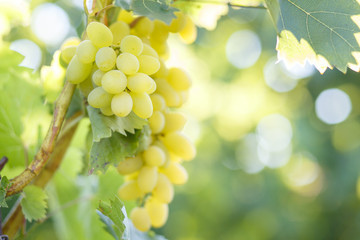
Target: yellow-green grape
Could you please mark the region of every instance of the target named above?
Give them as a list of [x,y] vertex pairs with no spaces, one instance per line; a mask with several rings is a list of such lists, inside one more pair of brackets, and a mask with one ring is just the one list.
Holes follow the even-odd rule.
[[160,62],[160,66],[159,70],[152,76],[155,78],[159,78],[166,79],[166,78],[168,75],[169,70],[168,69],[165,64],[163,60],[160,57],[159,62]]
[[69,64],[71,60],[75,54],[76,52],[77,46],[66,46],[68,47],[64,47],[61,51],[61,55],[60,56],[63,61],[67,64]]
[[169,162],[169,164],[165,167],[161,169],[161,172],[169,179],[172,184],[178,185],[182,185],[186,183],[188,179],[188,174],[185,168],[180,164],[176,162]]
[[105,90],[109,93],[114,94],[118,94],[124,91],[126,87],[127,83],[127,79],[125,75],[125,74],[118,70],[111,70],[104,74],[101,81],[101,84],[104,90]]
[[127,11],[123,9],[122,9],[118,15],[117,19],[118,21],[122,21],[128,24],[129,24],[134,20],[134,16],[133,16],[132,12]]
[[152,115],[149,119],[149,126],[151,130],[152,134],[156,134],[161,132],[163,129],[165,125],[165,118],[162,112],[158,111],[154,111]]
[[105,25],[101,23],[97,22],[92,22],[87,26],[86,31],[88,37],[95,46],[99,48],[107,47],[111,45],[113,41],[113,37],[112,33],[109,28]]
[[90,75],[92,67],[92,64],[85,64],[80,61],[79,60],[77,56],[78,55],[74,55],[69,64],[66,71],[66,78],[69,82],[74,84],[78,84],[84,81]]
[[169,212],[168,206],[166,203],[162,203],[156,199],[152,197],[151,197],[149,198],[148,198],[145,204],[146,211],[147,211],[150,218],[151,224],[153,227],[157,228],[161,227],[166,223],[168,216],[168,210]]
[[143,194],[140,190],[139,188],[136,180],[131,180],[122,184],[118,192],[120,198],[124,200],[134,200],[142,196]]
[[138,185],[140,190],[145,193],[151,192],[154,188],[155,187],[157,182],[158,172],[157,167],[145,166],[143,166],[140,170],[137,180]]
[[161,139],[164,144],[170,151],[179,156],[185,160],[190,160],[194,158],[196,154],[196,149],[191,141],[183,133],[179,132],[171,132],[167,134]]
[[160,173],[158,175],[158,180],[156,185],[152,193],[152,196],[161,202],[169,204],[173,199],[174,195],[174,188],[172,184],[168,178],[164,174]]
[[127,52],[132,54],[136,56],[138,56],[142,53],[143,49],[143,45],[142,41],[139,37],[132,35],[127,35],[129,36],[125,36],[121,41],[120,46],[120,50],[123,52]]
[[152,145],[153,146],[148,147],[142,154],[143,159],[146,165],[151,166],[161,166],[165,161],[165,157],[166,157],[164,152],[160,147]]
[[172,21],[169,27],[168,28],[169,32],[175,33],[179,32],[185,27],[186,21],[185,15],[181,12],[180,13],[179,11],[174,13],[176,16],[176,18],[172,20]]
[[169,157],[170,161],[174,162],[181,163],[182,161],[181,157],[178,156],[171,152],[169,152]]
[[116,45],[120,44],[121,40],[126,36],[130,34],[130,28],[128,24],[123,21],[118,21],[112,24],[111,24],[109,28],[113,35],[113,44],[117,44]]
[[78,45],[76,50],[76,54],[81,62],[86,63],[91,63],[95,61],[95,57],[97,52],[97,48],[94,46],[90,40],[84,40]]
[[156,111],[163,111],[165,109],[166,105],[165,99],[159,94],[156,93],[151,95],[150,96],[153,106],[153,110]]
[[167,78],[167,80],[172,87],[176,90],[179,91],[188,90],[191,86],[191,81],[188,75],[182,70],[178,68],[170,68],[169,71]]
[[136,30],[137,35],[141,37],[145,37],[149,36],[151,32],[152,32],[154,27],[154,23],[148,18],[147,17],[143,17],[137,22],[134,28],[135,32]]
[[130,53],[128,53],[124,52],[126,53],[122,53],[117,57],[116,61],[116,65],[119,70],[128,75],[132,75],[138,72],[140,66],[138,58],[134,55]]
[[90,77],[87,78],[87,79],[79,84],[79,88],[82,94],[86,97],[87,97],[94,88]]
[[155,20],[154,23],[154,27],[152,33],[150,34],[150,38],[152,42],[155,42],[164,43],[167,39],[169,35],[168,27],[164,22],[157,20]]
[[130,214],[130,218],[135,227],[140,231],[145,232],[149,230],[151,226],[151,223],[149,215],[146,209],[142,207],[135,207],[131,212]]
[[100,108],[101,113],[106,116],[110,116],[114,115],[114,114],[111,109],[111,106],[108,106]]
[[100,108],[104,107],[109,106],[112,100],[112,95],[110,94],[101,87],[96,87],[98,88],[93,89],[88,96],[88,101],[89,105],[95,108]]
[[141,118],[145,119],[150,118],[153,112],[153,108],[151,100],[148,94],[146,93],[139,93],[131,92],[130,94],[133,101],[133,107],[132,109],[135,114]]
[[184,43],[189,44],[193,43],[196,39],[197,35],[197,29],[195,25],[190,17],[186,15],[185,17],[186,19],[185,25],[183,29],[179,32],[181,38]]
[[159,61],[156,57],[145,55],[140,55],[138,58],[140,65],[139,71],[148,75],[151,75],[155,73],[159,70],[160,66],[160,62]]
[[100,48],[96,54],[95,61],[98,68],[102,71],[106,72],[110,70],[115,66],[116,60],[116,54],[114,50],[112,48],[108,47],[102,47],[104,48]]
[[155,91],[158,93],[164,98],[167,106],[172,107],[176,107],[180,106],[181,102],[180,96],[179,95],[167,81],[163,79],[156,79],[157,90]]
[[164,113],[165,121],[165,125],[162,131],[164,133],[174,132],[177,131],[181,131],[184,127],[187,121],[185,115],[179,112],[166,112],[168,113]]
[[137,156],[135,157],[127,158],[123,161],[120,162],[117,167],[118,172],[123,175],[127,175],[135,172],[140,169],[143,165],[143,161],[142,161],[141,157]]
[[151,93],[153,89],[153,87],[154,83],[156,87],[156,85],[153,79],[146,74],[142,73],[137,73],[128,77],[127,86],[130,91],[137,93]]
[[152,94],[156,91],[156,86],[157,88],[156,83],[157,82],[153,81],[152,84],[151,88],[145,93]]
[[143,51],[141,55],[145,55],[154,57],[158,59],[159,57],[157,52],[148,44],[144,43],[143,46]]
[[71,38],[67,38],[64,42],[61,47],[61,51],[62,50],[66,47],[71,46],[75,46],[80,45],[78,44],[82,41],[77,37],[69,37]]
[[101,86],[101,82],[102,78],[105,73],[99,69],[95,71],[92,76],[92,80],[95,85],[100,86]]
[[165,42],[159,42],[152,39],[150,39],[151,45],[151,46],[158,54],[159,55],[163,58],[166,59],[168,59],[163,56],[169,55],[168,54],[169,49],[167,43]]
[[154,146],[156,146],[162,149],[165,154],[165,162],[163,166],[162,167],[162,168],[166,166],[167,166],[168,162],[170,161],[170,157],[169,152],[166,146],[159,140],[156,140],[151,143]]
[[111,102],[111,109],[115,115],[119,116],[120,117],[124,117],[128,115],[131,111],[133,107],[133,100],[131,96],[126,92],[122,92],[122,93],[115,95],[114,96]]

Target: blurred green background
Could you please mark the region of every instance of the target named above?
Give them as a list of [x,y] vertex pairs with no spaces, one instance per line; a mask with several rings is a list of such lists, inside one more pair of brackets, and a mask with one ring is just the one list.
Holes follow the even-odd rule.
[[[198,154],[195,160],[184,164],[190,175],[188,183],[176,188],[176,196],[171,204],[168,223],[156,232],[172,240],[204,240],[331,239],[354,240],[360,237],[360,220],[359,207],[360,185],[358,181],[360,165],[360,95],[359,74],[350,71],[345,75],[335,70],[327,70],[322,76],[310,65],[298,65],[288,66],[276,56],[276,33],[266,10],[229,8],[215,4],[203,6],[194,18],[199,25],[197,42],[189,46],[184,46],[176,35],[170,38],[170,53],[169,66],[179,66],[188,71],[194,82],[188,103],[183,107],[190,119],[185,131],[196,142]],[[22,65],[34,68],[31,79],[46,90],[38,90],[51,99],[47,92],[57,92],[56,84],[49,84],[55,89],[49,89],[40,77],[40,65],[50,65],[53,55],[65,38],[78,35],[84,30],[85,20],[81,1],[64,0],[48,2],[40,0],[28,1],[9,1],[0,1],[0,30],[2,47],[10,43],[10,48],[26,55]],[[66,194],[78,191],[69,184],[91,189],[96,177],[76,178],[76,173],[80,172],[86,132],[90,123],[84,119],[63,165],[48,188],[50,209],[54,210],[67,201],[87,201],[86,195]],[[22,139],[29,144],[29,156],[37,147],[38,135],[43,135],[49,123],[50,113],[42,113],[42,118],[34,117],[27,119]],[[66,229],[54,213],[37,229],[42,229],[35,239],[46,239],[46,235]],[[22,168],[22,163],[8,166],[5,172],[9,176],[15,176]],[[46,102],[40,109],[49,109],[46,98],[42,98],[41,102]],[[216,16],[220,11],[225,15],[219,18],[215,29]],[[35,135],[26,129],[40,129]],[[112,176],[120,185],[122,180]],[[64,73],[60,68],[59,77]],[[101,235],[99,239],[108,239]]]

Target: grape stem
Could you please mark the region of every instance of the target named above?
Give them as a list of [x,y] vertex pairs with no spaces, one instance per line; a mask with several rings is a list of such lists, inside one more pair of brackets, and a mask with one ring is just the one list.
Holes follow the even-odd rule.
[[231,3],[231,0],[226,1],[222,1],[204,0],[174,0],[174,2],[186,2],[196,4],[210,4],[223,5],[227,5],[231,7],[242,8],[246,8],[263,9],[267,9],[266,6],[262,5],[247,5],[237,4]]
[[11,185],[7,192],[7,196],[13,195],[19,192],[33,180],[42,170],[53,152],[56,141],[61,129],[66,113],[71,101],[76,85],[66,82],[62,91],[56,102],[53,118],[51,124],[43,142],[40,149],[35,156],[32,162],[21,174],[10,180]]

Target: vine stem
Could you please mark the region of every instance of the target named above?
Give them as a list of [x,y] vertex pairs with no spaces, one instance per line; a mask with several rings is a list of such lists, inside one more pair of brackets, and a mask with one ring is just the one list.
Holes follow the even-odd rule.
[[232,7],[245,8],[262,9],[267,9],[266,6],[262,5],[257,5],[251,6],[253,5],[249,5],[235,4],[230,2],[232,1],[223,1],[205,0],[174,0],[174,2],[184,2],[197,4],[206,4],[223,5],[228,5]]
[[7,196],[13,195],[19,192],[33,180],[41,172],[48,160],[52,152],[53,152],[56,141],[61,129],[66,113],[71,101],[76,85],[70,83],[66,81],[61,93],[56,102],[52,121],[41,147],[35,156],[32,162],[21,174],[10,180],[11,185],[7,192]]

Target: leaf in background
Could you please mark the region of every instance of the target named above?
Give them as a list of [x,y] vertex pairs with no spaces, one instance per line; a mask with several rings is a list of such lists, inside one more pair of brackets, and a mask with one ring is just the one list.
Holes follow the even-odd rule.
[[0,184],[0,207],[5,207],[7,208],[8,206],[5,199],[6,197],[7,188],[11,185],[9,185],[10,183],[6,176],[2,176],[4,177],[1,177]]
[[47,200],[47,196],[43,190],[39,187],[33,185],[29,185],[23,189],[23,194],[24,196],[22,200],[21,199],[21,204],[22,210],[26,219],[31,222],[33,220],[38,220],[45,217],[47,205],[46,198]]
[[123,9],[128,11],[131,10],[130,4],[131,6],[131,0],[115,0],[115,6],[121,7]]
[[133,0],[131,5],[130,7],[133,12],[138,15],[145,16],[153,20],[157,19],[162,21],[169,25],[171,22],[173,18],[175,18],[174,12],[179,10],[177,8],[171,7],[169,1],[163,0]]
[[118,197],[117,198],[116,196],[114,200],[110,200],[110,203],[109,203],[102,201],[100,202],[99,209],[100,210],[98,213],[101,218],[102,221],[104,222],[108,229],[110,234],[111,234],[117,239],[122,239],[125,230],[125,226],[123,222],[125,218],[125,216],[122,211],[122,209],[124,205],[123,204]]
[[125,136],[118,133],[114,132],[111,137],[107,138],[102,138],[99,143],[94,141],[90,152],[90,173],[99,170],[104,172],[111,165],[115,165],[126,157],[134,155],[139,145],[139,137],[142,131],[138,131],[134,134],[129,134]]
[[93,141],[98,142],[103,138],[107,138],[111,137],[112,131],[120,133],[126,136],[126,131],[133,134],[135,133],[135,129],[142,129],[143,126],[147,124],[147,120],[141,118],[137,116],[132,112],[126,117],[118,117],[114,115],[109,117],[102,114],[99,109],[96,109],[88,105],[87,109],[91,123],[93,136]]
[[0,62],[0,72],[3,71],[7,71],[12,67],[17,66],[23,61],[24,57],[24,56],[19,53],[12,50],[10,50],[8,45],[2,43],[2,47],[0,47],[0,59],[2,59]]
[[328,68],[334,66],[344,73],[348,66],[358,71],[360,67],[360,47],[357,40],[360,34],[359,25],[360,27],[359,18],[354,16],[360,14],[360,4],[356,1],[320,0],[316,1],[308,0],[266,0],[266,4],[269,12],[277,28],[278,34],[278,40],[277,47],[279,59],[284,59],[291,63],[296,62],[304,63],[308,59],[322,73]]

